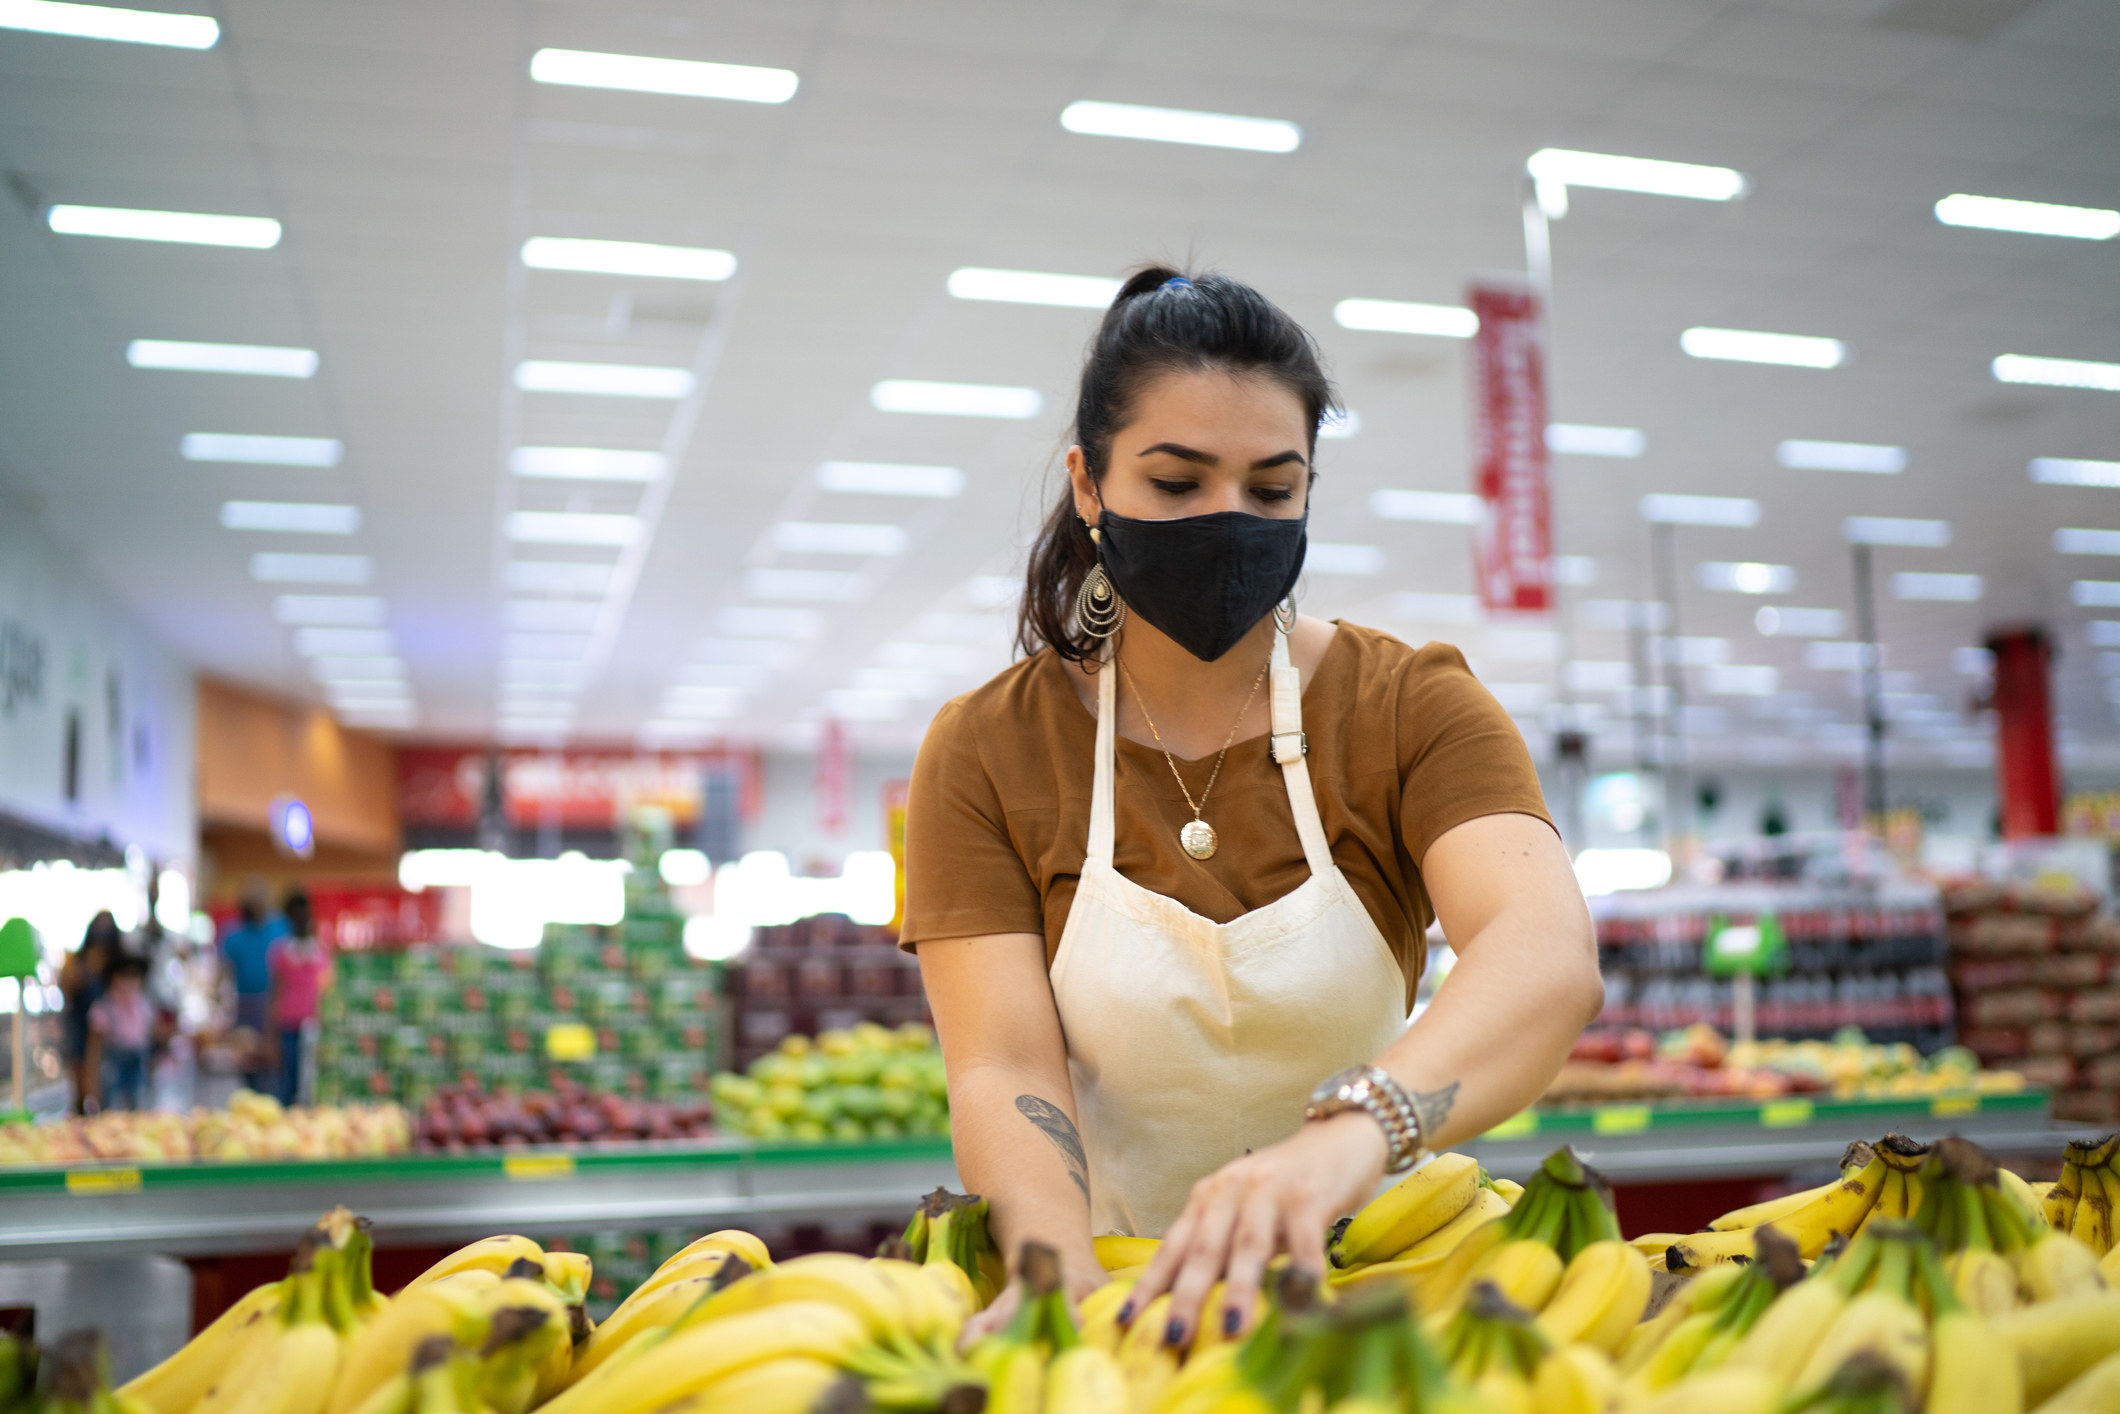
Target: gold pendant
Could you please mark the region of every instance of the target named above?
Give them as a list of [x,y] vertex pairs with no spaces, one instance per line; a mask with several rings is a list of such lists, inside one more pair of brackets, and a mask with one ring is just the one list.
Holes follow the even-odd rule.
[[1218,842],[1215,830],[1203,821],[1196,818],[1182,827],[1179,835],[1181,844],[1187,854],[1197,860],[1208,860],[1217,852]]

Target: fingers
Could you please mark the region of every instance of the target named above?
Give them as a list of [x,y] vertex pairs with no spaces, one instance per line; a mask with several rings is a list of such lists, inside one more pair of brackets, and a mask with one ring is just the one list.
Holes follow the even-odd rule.
[[1239,1215],[1228,1259],[1223,1300],[1219,1311],[1203,1312],[1203,1320],[1215,1322],[1223,1336],[1233,1338],[1248,1331],[1255,1312],[1265,1267],[1275,1253],[1281,1226],[1278,1206],[1269,1194],[1254,1193]]
[[1176,1348],[1189,1345],[1199,1329],[1202,1302],[1212,1286],[1221,1278],[1226,1264],[1240,1208],[1246,1198],[1256,1195],[1271,1206],[1271,1196],[1254,1183],[1218,1174],[1206,1182],[1204,1194],[1196,1188],[1194,1200],[1198,1213],[1189,1244],[1170,1286],[1171,1302],[1163,1343]]
[[1006,1327],[1013,1318],[1019,1302],[1021,1289],[1019,1283],[1011,1282],[988,1307],[970,1317],[963,1326],[957,1344],[959,1353],[967,1352],[977,1341]]
[[1166,1233],[1154,1257],[1137,1280],[1116,1316],[1120,1327],[1128,1326],[1135,1317],[1167,1290],[1188,1249],[1190,1238],[1197,1224],[1196,1196]]

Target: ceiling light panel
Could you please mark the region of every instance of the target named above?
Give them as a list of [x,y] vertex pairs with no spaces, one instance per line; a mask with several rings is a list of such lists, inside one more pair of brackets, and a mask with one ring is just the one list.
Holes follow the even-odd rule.
[[873,385],[870,402],[877,410],[889,412],[1019,419],[1035,418],[1043,409],[1043,396],[1033,388],[905,380],[885,380]]
[[1479,599],[1475,595],[1419,592],[1398,592],[1390,597],[1390,611],[1395,618],[1425,623],[1478,623],[1483,616]]
[[499,675],[502,686],[525,684],[542,684],[571,687],[579,686],[581,671],[579,663],[555,660],[502,658],[499,663]]
[[632,482],[651,482],[662,476],[666,468],[666,458],[659,452],[581,447],[518,447],[509,454],[508,463],[513,474],[524,477]]
[[905,715],[909,705],[908,700],[900,694],[856,689],[841,689],[823,693],[819,704],[825,716],[850,721],[884,721],[895,720]]
[[1646,450],[1646,437],[1643,431],[1635,428],[1577,424],[1555,423],[1547,427],[1545,437],[1548,450],[1553,453],[1621,458],[1640,458]]
[[775,104],[792,99],[799,85],[798,74],[786,69],[552,48],[544,48],[533,53],[529,75],[541,83]]
[[679,669],[675,682],[685,686],[724,687],[753,692],[769,682],[770,674],[763,668],[731,664],[692,664]]
[[1951,660],[1953,671],[1965,676],[1984,676],[1993,672],[1995,659],[1992,651],[1983,647],[1963,646],[1953,650]]
[[694,650],[702,669],[710,670],[731,667],[760,672],[785,668],[795,662],[799,655],[794,645],[784,640],[774,639],[708,638],[700,641]]
[[2029,463],[2028,474],[2033,483],[2101,487],[2120,487],[2120,461],[2109,461],[2051,458],[2036,458]]
[[1718,664],[1703,669],[1702,686],[1709,694],[1724,695],[1770,696],[1779,690],[1779,672],[1774,667],[1762,665]]
[[313,677],[323,683],[363,683],[396,682],[404,679],[407,671],[403,660],[393,654],[377,655],[319,655],[310,657],[310,670]]
[[773,527],[770,533],[771,542],[776,549],[787,553],[864,556],[894,556],[904,553],[908,539],[905,529],[897,525],[817,522],[784,522]]
[[816,473],[819,489],[836,493],[948,499],[961,495],[965,482],[964,472],[955,467],[836,461],[822,464]]
[[1479,523],[1484,514],[1484,504],[1479,496],[1468,494],[1396,489],[1383,489],[1372,493],[1369,502],[1370,513],[1381,519],[1432,523],[1470,525]]
[[2053,547],[2058,553],[2082,555],[2120,555],[2120,530],[2077,528],[2060,528],[2053,533]]
[[313,376],[319,363],[316,351],[302,348],[139,339],[129,342],[126,353],[128,363],[134,368],[202,372],[304,379]]
[[338,440],[326,438],[216,433],[189,433],[180,438],[179,453],[187,461],[328,468],[337,466],[343,458],[343,446]]
[[1385,555],[1382,547],[1373,545],[1309,542],[1303,568],[1305,573],[1351,576],[1371,576],[1382,572],[1385,566]]
[[515,511],[506,516],[506,533],[510,539],[519,543],[562,544],[597,546],[625,546],[633,543],[640,534],[640,521],[636,516],[610,513]]
[[527,267],[539,269],[718,282],[730,278],[738,265],[733,254],[724,250],[635,242],[534,236],[525,241],[520,256]]
[[788,641],[808,641],[822,636],[827,624],[826,616],[819,611],[793,608],[733,606],[721,610],[716,616],[716,626],[719,632],[738,638],[774,639]]
[[348,555],[284,553],[260,553],[251,556],[249,565],[251,578],[262,583],[361,585],[368,583],[373,577],[373,560],[368,556]]
[[212,17],[48,0],[0,0],[0,28],[84,38],[199,50],[210,49],[218,42],[219,24]]
[[1594,557],[1578,555],[1559,555],[1552,558],[1551,567],[1554,584],[1572,587],[1581,587],[1593,585],[1597,582],[1599,574],[1599,563]]
[[1805,663],[1807,668],[1816,671],[1857,671],[1871,665],[1873,656],[1873,645],[1859,642],[1839,641],[1817,641],[1805,645]]
[[266,250],[278,244],[281,236],[280,222],[267,218],[75,205],[54,205],[47,214],[47,224],[53,232],[85,236]]
[[2071,601],[2075,606],[2105,608],[2120,607],[2120,581],[2077,580],[2071,584]]
[[357,532],[363,522],[360,510],[352,505],[254,501],[228,501],[220,507],[220,524],[228,529],[306,534],[346,535]]
[[1913,572],[1899,572],[1890,576],[1890,587],[1895,598],[1908,601],[1977,602],[1984,596],[1984,578],[1976,574]]
[[1728,201],[1745,195],[1748,183],[1740,172],[1724,167],[1550,148],[1533,153],[1525,167],[1535,181],[1566,186],[1582,186],[1704,200]]
[[2002,382],[2120,392],[2120,363],[2006,354],[1994,359],[1991,367],[1994,378]]
[[1844,617],[1841,611],[1832,609],[1779,606],[1764,606],[1757,611],[1754,620],[1756,631],[1765,636],[1836,638],[1843,632]]
[[1823,369],[1838,368],[1846,359],[1844,343],[1833,338],[1694,326],[1681,333],[1681,349],[1690,356],[1703,359],[1751,362]]
[[377,657],[394,655],[397,651],[394,636],[388,629],[305,627],[296,630],[294,637],[295,651],[303,656],[358,656]]
[[507,565],[504,576],[507,589],[517,592],[599,596],[608,591],[614,568],[608,564],[571,561],[514,561]]
[[1761,515],[1759,503],[1753,499],[1679,494],[1653,493],[1642,497],[1639,503],[1639,513],[1644,520],[1654,523],[1730,528],[1749,528],[1757,525]]
[[2108,620],[2100,620],[2087,623],[2085,629],[2088,640],[2093,646],[2111,648],[2120,646],[2120,621]]
[[1796,587],[1797,575],[1792,566],[1752,562],[1703,562],[1696,567],[1696,581],[1702,588],[1715,591],[1751,594],[1788,593]]
[[959,299],[1098,309],[1109,306],[1121,287],[1119,280],[1100,277],[972,267],[964,267],[950,273],[946,288],[951,295]]
[[2120,234],[2120,211],[1960,194],[1953,194],[1936,203],[1935,214],[1939,221],[1947,225],[2104,241]]
[[1884,445],[1804,440],[1785,440],[1777,445],[1776,456],[1781,467],[1792,469],[1811,469],[1860,473],[1895,474],[1905,470],[1908,455],[1903,447]]
[[744,582],[747,596],[760,599],[805,602],[850,602],[860,595],[863,576],[848,572],[771,569],[753,569],[747,572]]
[[997,670],[1005,663],[993,661],[994,654],[964,644],[908,641],[881,644],[874,655],[877,662],[887,667],[961,674]]
[[1281,120],[1095,101],[1080,101],[1069,104],[1059,118],[1064,129],[1074,133],[1287,154],[1300,146],[1302,134],[1298,124]]
[[511,632],[503,635],[501,649],[504,656],[519,660],[547,659],[562,660],[580,660],[586,656],[592,641],[591,635],[569,633]]
[[1347,329],[1469,339],[1478,331],[1478,317],[1472,310],[1463,307],[1363,298],[1339,300],[1332,311],[1335,322]]
[[283,594],[274,599],[274,618],[282,624],[372,627],[382,625],[387,611],[382,598],[370,596]]
[[509,600],[502,605],[502,623],[509,629],[586,632],[593,630],[603,606],[594,600]]
[[694,390],[695,377],[688,368],[535,360],[519,363],[514,376],[515,386],[524,391],[670,400],[683,399]]
[[850,679],[850,686],[857,691],[894,693],[916,698],[938,696],[943,688],[942,678],[935,672],[912,668],[863,668],[855,670]]
[[1951,544],[1952,530],[1948,521],[1904,518],[1855,516],[1844,519],[1842,526],[1843,539],[1848,543],[1921,548],[1942,548]]

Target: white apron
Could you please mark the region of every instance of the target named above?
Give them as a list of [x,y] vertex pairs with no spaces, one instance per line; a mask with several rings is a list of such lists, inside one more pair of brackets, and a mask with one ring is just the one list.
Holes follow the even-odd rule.
[[1096,753],[1087,855],[1050,977],[1067,1045],[1073,1092],[1088,1160],[1092,1233],[1161,1236],[1182,1210],[1194,1183],[1228,1161],[1289,1136],[1300,1126],[1308,1094],[1322,1078],[1345,1067],[1370,1061],[1400,1035],[1406,1024],[1403,974],[1383,936],[1329,855],[1303,755],[1299,674],[1289,660],[1285,635],[1276,632],[1272,650],[1271,739],[1311,876],[1294,892],[1223,925],[1125,879],[1114,867],[1115,668],[1099,671]]

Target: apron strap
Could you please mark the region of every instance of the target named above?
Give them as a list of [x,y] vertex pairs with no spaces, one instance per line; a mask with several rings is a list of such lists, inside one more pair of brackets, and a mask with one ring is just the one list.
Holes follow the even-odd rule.
[[1098,673],[1098,706],[1094,772],[1087,852],[1090,861],[1109,867],[1112,863],[1115,837],[1114,812],[1114,779],[1117,670],[1111,645],[1107,642]]
[[1306,766],[1307,740],[1301,725],[1301,676],[1289,658],[1286,633],[1275,628],[1271,658],[1270,743],[1274,760],[1281,765],[1293,817],[1309,870],[1314,877],[1325,876],[1334,868]]

